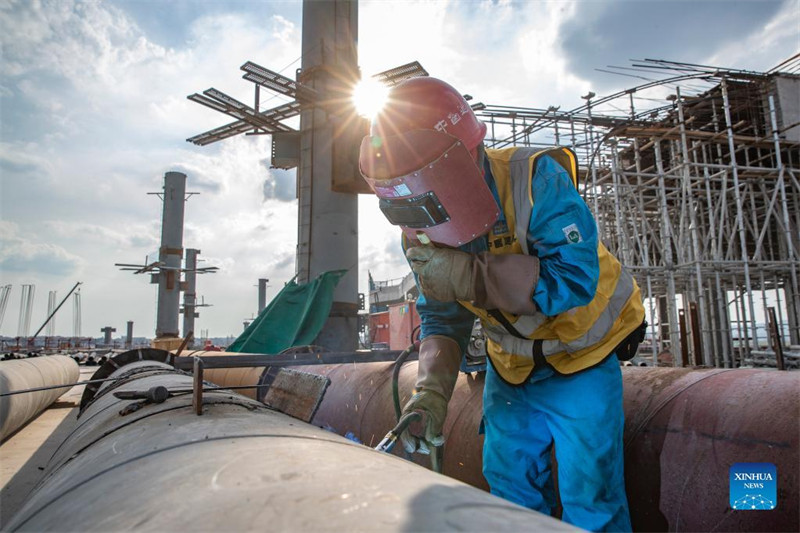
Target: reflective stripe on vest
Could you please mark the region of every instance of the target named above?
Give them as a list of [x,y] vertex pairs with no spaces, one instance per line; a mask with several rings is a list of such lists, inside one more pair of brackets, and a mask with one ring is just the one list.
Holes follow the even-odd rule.
[[[502,312],[502,318],[514,328],[512,333],[485,310],[473,306],[468,302],[460,302],[480,317],[488,339],[488,352],[497,371],[506,381],[516,384],[524,382],[533,370],[533,352],[535,341],[541,341],[542,353],[556,370],[562,373],[571,373],[594,365],[603,360],[643,319],[644,311],[639,290],[634,279],[602,243],[598,243],[599,279],[594,299],[585,306],[572,309],[554,317],[549,317],[539,312],[529,315],[518,316]],[[567,170],[575,185],[577,183],[575,158],[571,151],[564,149],[537,151],[527,148],[511,148],[500,150],[487,150],[501,203],[509,226],[513,225],[516,238],[514,246],[503,249],[491,249],[491,253],[529,253],[527,242],[528,226],[532,210],[531,181],[538,157],[545,154],[552,157]]]

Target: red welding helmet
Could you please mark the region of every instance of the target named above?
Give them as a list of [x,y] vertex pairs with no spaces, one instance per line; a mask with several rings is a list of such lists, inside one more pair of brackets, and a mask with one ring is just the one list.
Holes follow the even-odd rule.
[[379,114],[372,120],[371,135],[384,138],[419,129],[430,129],[447,133],[460,139],[469,151],[473,151],[483,140],[487,129],[485,124],[478,119],[465,99],[455,88],[441,80],[426,76],[408,79],[391,88],[387,96],[386,102]]
[[362,140],[359,165],[362,175],[380,199],[379,207],[390,222],[401,227],[408,237],[424,241],[425,237],[434,242],[456,247],[466,243],[487,232],[497,220],[499,209],[470,151],[458,138],[435,130],[413,130],[403,134],[384,138],[366,137]]
[[362,139],[359,164],[362,175],[380,199],[379,207],[390,222],[401,227],[408,237],[424,241],[426,237],[434,242],[451,246],[460,246],[487,232],[499,216],[499,209],[475,160],[475,149],[482,140],[487,127],[477,119],[462,96],[449,85],[439,80],[425,77],[409,79],[390,90],[388,103],[373,122],[372,135]]

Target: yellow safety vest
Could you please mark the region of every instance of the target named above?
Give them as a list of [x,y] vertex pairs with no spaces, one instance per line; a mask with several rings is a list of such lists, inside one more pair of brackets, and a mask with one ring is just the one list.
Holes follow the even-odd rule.
[[[507,383],[520,384],[528,380],[534,369],[534,349],[539,350],[544,359],[560,374],[571,374],[598,364],[608,356],[644,320],[644,309],[639,288],[632,276],[598,239],[599,278],[595,296],[587,305],[572,309],[551,318],[539,312],[532,315],[515,315],[498,310],[486,310],[478,308],[466,301],[459,302],[479,317],[487,337],[487,351],[495,369]],[[565,147],[538,151],[527,148],[512,147],[498,150],[490,149],[486,151],[507,223],[508,235],[493,235],[489,237],[489,251],[493,254],[531,254],[527,247],[527,232],[533,205],[531,181],[538,158],[545,154],[552,157],[567,170],[577,189],[577,163],[574,153]],[[507,330],[508,323],[514,331]]]

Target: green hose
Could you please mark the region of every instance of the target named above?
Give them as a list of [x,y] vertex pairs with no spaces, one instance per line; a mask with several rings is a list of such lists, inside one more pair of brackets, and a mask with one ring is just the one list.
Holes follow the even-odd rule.
[[392,389],[395,412],[397,421],[400,420],[402,413],[399,396],[399,373],[402,366],[406,361],[410,354],[416,349],[414,344],[410,344],[404,351],[400,353],[395,362],[392,375]]

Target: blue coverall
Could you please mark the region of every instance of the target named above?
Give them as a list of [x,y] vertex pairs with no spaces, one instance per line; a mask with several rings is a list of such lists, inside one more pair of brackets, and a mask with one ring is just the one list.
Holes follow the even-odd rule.
[[[550,454],[554,442],[558,466],[558,480],[564,521],[592,531],[631,531],[631,526],[624,484],[622,383],[620,367],[615,354],[611,354],[602,363],[572,375],[560,375],[550,366],[537,368],[527,382],[517,386],[506,384],[489,364],[486,378],[483,401],[485,437],[483,452],[483,472],[493,494],[549,515],[555,504]],[[545,155],[539,160],[531,185],[534,204],[527,235],[529,251],[540,259],[540,275],[532,297],[534,302],[545,315],[554,316],[590,302],[594,296],[599,274],[596,225],[593,216],[575,188],[567,172],[551,157]],[[475,316],[457,302],[440,302],[420,295],[416,305],[421,318],[421,338],[431,335],[444,335],[457,341],[464,351],[470,335]],[[488,236],[482,236],[461,247],[462,251],[474,254],[488,250]],[[581,238],[579,242],[568,242],[563,228],[577,224]],[[487,183],[502,211],[488,161],[484,166]],[[505,222],[502,212],[498,224]]]

